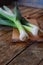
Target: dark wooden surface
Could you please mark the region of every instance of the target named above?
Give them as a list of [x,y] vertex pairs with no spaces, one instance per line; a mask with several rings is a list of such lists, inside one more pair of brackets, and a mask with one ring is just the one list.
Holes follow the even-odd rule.
[[[43,59],[43,44],[42,43],[38,44],[38,43],[33,44],[32,42],[32,44],[29,48],[29,46],[31,42],[28,41],[28,43],[15,43],[11,42],[12,32],[12,28],[9,28],[9,29],[5,27],[6,28],[4,28],[0,26],[0,65],[39,65],[37,64],[42,65],[43,65],[43,62],[42,58]],[[19,7],[23,16],[27,18],[27,17],[36,18],[40,16],[39,12],[40,13],[43,12],[43,10],[42,9],[38,9],[27,7],[21,7],[23,6]],[[42,59],[42,61],[41,63],[38,63],[41,61]],[[7,29],[7,30],[6,31],[6,29]],[[43,39],[42,38],[42,40],[43,40]],[[13,58],[13,59],[12,60],[12,58]]]

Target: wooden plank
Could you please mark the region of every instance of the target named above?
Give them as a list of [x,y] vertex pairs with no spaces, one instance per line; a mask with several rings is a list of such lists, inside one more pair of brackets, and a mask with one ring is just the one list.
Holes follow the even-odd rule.
[[28,7],[20,6],[19,5],[19,9],[22,10],[26,9]]
[[[43,57],[43,48],[41,48],[41,49],[37,47],[37,43],[35,44],[34,44],[26,49],[26,50],[19,55],[10,63],[8,64],[11,65],[38,65],[38,64]],[[43,63],[41,64],[43,65]],[[40,42],[40,44],[41,44],[41,43]]]
[[43,13],[43,10],[39,10],[39,11],[34,12],[30,14],[29,14],[31,18],[37,18],[43,14],[40,13]]
[[1,36],[7,32],[4,31],[0,31],[0,36]]
[[23,16],[28,16],[29,14],[30,13],[35,10],[31,9],[30,10],[24,13],[23,12]]
[[41,15],[38,13],[40,12],[36,13],[32,15],[31,14],[31,18],[37,18]]
[[12,28],[8,27],[0,26],[0,36],[1,36],[12,30]]
[[[15,45],[11,44],[13,45],[8,45],[8,42],[7,44],[0,48],[0,65],[5,65],[12,57],[18,53],[18,50],[20,52],[23,48],[24,47],[19,45]],[[3,44],[5,43],[4,41]],[[4,49],[4,50],[3,51],[3,49]]]
[[34,14],[43,12],[43,10],[39,9],[40,10],[37,10],[32,13],[30,13],[30,15],[34,15]]
[[32,9],[26,13],[23,14],[23,16],[29,16],[32,17],[30,16],[38,12],[39,11],[41,10],[35,9],[37,10]]
[[[41,9],[33,8],[27,7],[29,8],[25,8],[24,10],[21,10],[23,16],[29,16],[29,14],[32,18],[35,14],[42,12],[43,10]],[[33,15],[33,16],[32,17],[32,15]],[[37,15],[36,16],[37,18]]]
[[41,10],[37,9],[33,10],[35,9],[32,10],[25,15],[27,16],[28,14],[31,18],[31,15],[33,15]]
[[24,49],[27,45],[28,44],[20,43],[12,43],[11,40],[11,36],[12,32],[10,32],[6,34],[1,37],[0,38],[0,65],[6,65],[7,62],[14,56],[15,56]]
[[23,15],[25,13],[28,12],[34,8],[26,8],[26,9],[22,11],[23,10],[20,10]]

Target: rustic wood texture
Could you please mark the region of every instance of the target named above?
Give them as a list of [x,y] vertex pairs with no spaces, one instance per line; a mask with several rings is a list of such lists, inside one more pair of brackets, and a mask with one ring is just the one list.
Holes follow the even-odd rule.
[[[12,31],[14,29],[10,28],[10,29],[8,28],[7,30],[5,30],[6,27],[5,28],[2,27],[0,27],[0,65],[37,65],[37,63],[39,63],[41,59],[43,59],[43,44],[38,44],[36,43],[36,44],[31,45],[30,47],[28,47],[30,43],[29,40],[28,43],[22,43],[23,42],[13,43],[11,38],[12,38]],[[41,9],[30,8],[30,7],[23,7],[21,6],[21,7],[19,7],[21,11],[21,13],[24,13],[22,15],[25,16],[26,19],[27,17],[36,18],[41,15],[38,13],[43,12],[43,10]],[[43,61],[42,64],[40,63],[40,65],[43,65]],[[9,63],[9,61],[13,61]],[[14,60],[12,58],[14,57]],[[34,13],[32,14],[32,12]],[[29,14],[31,14],[31,16]],[[41,47],[40,46],[41,45]],[[20,55],[18,56],[18,55]],[[39,15],[38,14],[39,14]],[[9,29],[9,30],[8,29]],[[43,40],[43,39],[42,40]],[[28,47],[28,48],[27,47]],[[27,49],[26,48],[27,48]],[[26,49],[26,50],[25,49]],[[11,60],[12,59],[12,60]],[[7,64],[8,63],[8,64]]]
[[[8,64],[11,65],[38,65],[41,59],[43,59],[43,48],[38,48],[37,44],[38,43],[34,44],[29,47],[17,57],[10,63]],[[43,61],[42,63],[39,64],[42,65],[43,65]]]

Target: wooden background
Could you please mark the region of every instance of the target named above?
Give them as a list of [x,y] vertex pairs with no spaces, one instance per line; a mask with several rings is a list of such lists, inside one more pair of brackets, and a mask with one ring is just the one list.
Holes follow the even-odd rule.
[[[18,42],[18,43],[14,43],[11,41],[11,38],[12,38],[12,31],[13,29],[8,27],[3,27],[3,26],[0,26],[0,65],[43,65],[43,37],[42,38],[40,38],[42,40],[42,42],[41,42],[40,43],[36,41],[35,43],[34,41],[28,41],[27,43],[25,42],[26,43]],[[20,8],[22,14],[26,18],[30,16],[31,18],[37,19],[41,15],[39,13],[43,12],[43,9],[31,8],[31,7],[22,7],[22,6],[19,7]],[[40,40],[39,41],[40,41]]]

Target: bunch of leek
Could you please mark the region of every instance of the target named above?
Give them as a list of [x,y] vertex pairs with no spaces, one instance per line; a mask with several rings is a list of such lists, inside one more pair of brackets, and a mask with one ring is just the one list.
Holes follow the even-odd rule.
[[19,19],[21,22],[21,24],[25,25],[24,28],[29,32],[31,32],[35,37],[38,33],[39,27],[35,25],[34,25],[29,22],[23,17],[22,16],[17,5],[16,6],[14,9],[14,13],[16,13],[17,14]]
[[[13,13],[17,15],[16,16],[20,21],[22,25],[26,25],[22,27],[24,27],[28,32],[31,32],[35,37],[38,33],[38,29],[39,30],[38,26],[34,25],[29,22],[23,17],[22,16],[19,10],[18,5],[16,5],[16,7],[14,9]],[[4,7],[4,8],[7,12],[8,8],[5,6]],[[10,12],[10,9],[9,10]]]
[[9,11],[3,10],[1,7],[0,10],[0,15],[9,20],[10,20],[10,23],[12,20],[13,24],[15,24],[17,29],[19,30],[20,36],[21,37],[19,37],[21,41],[23,41],[27,39],[28,39],[28,35],[24,29],[21,23],[20,22],[20,21],[17,17],[16,13],[14,14],[11,12],[7,12]]
[[18,6],[15,7],[13,13],[8,7],[4,6],[3,5],[4,11],[1,7],[0,10],[0,23],[1,25],[5,25],[13,27],[18,29],[20,34],[20,37],[19,37],[21,41],[23,41],[27,39],[28,39],[28,35],[26,31],[24,30],[26,30],[32,33],[34,36],[38,34],[38,32],[39,28],[35,25],[34,25],[29,22],[23,17],[22,17],[20,12]]

